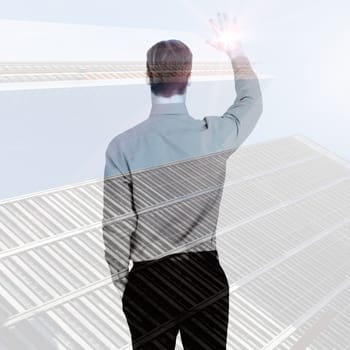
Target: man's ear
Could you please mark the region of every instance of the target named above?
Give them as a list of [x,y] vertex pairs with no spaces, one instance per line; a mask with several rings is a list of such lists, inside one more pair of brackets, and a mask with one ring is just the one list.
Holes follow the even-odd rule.
[[150,85],[150,79],[147,75],[146,77],[146,84],[149,85]]
[[190,86],[191,84],[191,74],[188,78],[188,81],[187,86]]

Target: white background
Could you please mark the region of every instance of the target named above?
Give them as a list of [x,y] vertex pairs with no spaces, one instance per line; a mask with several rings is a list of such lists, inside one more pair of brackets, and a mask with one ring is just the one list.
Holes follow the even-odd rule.
[[[350,38],[349,5],[346,1],[281,1],[275,0],[257,1],[189,0],[165,1],[120,1],[112,0],[86,1],[80,0],[24,1],[14,0],[7,2],[1,0],[0,61],[57,60],[145,60],[145,51],[154,43],[163,39],[177,38],[187,43],[192,50],[195,60],[226,60],[225,56],[203,43],[211,34],[208,19],[216,16],[216,11],[224,11],[237,17],[245,37],[244,46],[258,73],[273,76],[270,81],[262,81],[264,104],[264,112],[257,126],[245,144],[296,134],[303,134],[350,162],[349,119]],[[1,171],[0,199],[101,177],[103,173],[105,147],[113,136],[147,118],[151,106],[149,87],[145,85],[116,86],[36,90],[0,91],[0,149]],[[221,114],[231,104],[235,96],[233,81],[192,83],[188,90],[187,103],[190,113],[198,119],[207,114]]]

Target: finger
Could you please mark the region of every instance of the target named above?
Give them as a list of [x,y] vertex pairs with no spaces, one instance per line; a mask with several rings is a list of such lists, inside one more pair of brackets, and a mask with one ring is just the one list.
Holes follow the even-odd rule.
[[206,43],[210,45],[213,45],[214,44],[214,40],[206,40]]
[[216,34],[220,35],[221,33],[219,29],[215,23],[214,23],[213,19],[209,19],[209,23],[210,22],[213,29],[216,33]]
[[223,20],[222,15],[219,11],[217,14],[219,26],[220,30],[223,30]]
[[227,14],[225,13],[223,13],[223,15],[224,23],[225,27],[231,27],[229,19]]
[[224,16],[226,24],[226,28],[230,31],[235,31],[237,27],[237,17],[230,17],[226,14],[224,14]]
[[234,30],[236,31],[240,30],[239,29],[237,21],[237,17],[234,17],[232,21]]
[[218,48],[218,44],[217,41],[211,40],[206,40],[206,43],[209,44],[209,45],[215,47],[213,48]]

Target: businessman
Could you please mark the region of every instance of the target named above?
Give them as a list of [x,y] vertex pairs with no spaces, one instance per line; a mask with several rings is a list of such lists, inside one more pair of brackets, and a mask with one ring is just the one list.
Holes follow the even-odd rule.
[[[237,21],[219,13],[217,22],[210,20],[215,38],[207,43],[228,55],[232,65],[235,82],[236,97],[232,104],[222,116],[206,116],[202,119],[195,119],[189,113],[185,104],[186,90],[190,82],[192,63],[192,52],[183,42],[176,40],[161,41],[152,46],[147,53],[147,78],[151,89],[152,107],[147,119],[112,139],[107,147],[104,182],[103,235],[105,246],[105,258],[108,264],[114,284],[118,289],[122,298],[122,304],[131,334],[133,349],[174,349],[179,330],[184,349],[226,349],[229,305],[229,285],[225,273],[220,264],[216,246],[216,228],[225,177],[227,159],[245,140],[253,130],[262,113],[262,98],[259,83],[240,42]],[[134,264],[129,272],[130,258]]]

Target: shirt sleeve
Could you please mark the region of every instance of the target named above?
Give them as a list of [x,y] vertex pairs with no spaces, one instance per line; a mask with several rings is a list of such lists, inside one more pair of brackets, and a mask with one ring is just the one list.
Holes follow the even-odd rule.
[[109,267],[114,285],[118,288],[120,295],[124,292],[126,284],[128,280],[131,237],[137,225],[137,217],[133,199],[131,175],[126,169],[123,158],[119,157],[115,160],[111,157],[119,154],[117,152],[113,153],[109,147],[105,155],[106,160],[105,164],[103,190],[103,220],[102,224],[103,238],[105,249],[105,259]]
[[259,119],[263,110],[262,96],[258,78],[251,68],[248,61],[245,64],[249,73],[245,75],[240,73],[237,68],[235,82],[236,97],[233,103],[221,117],[213,116],[208,116],[204,118],[208,129],[212,128],[213,136],[220,149],[236,149],[243,143],[253,130]]

